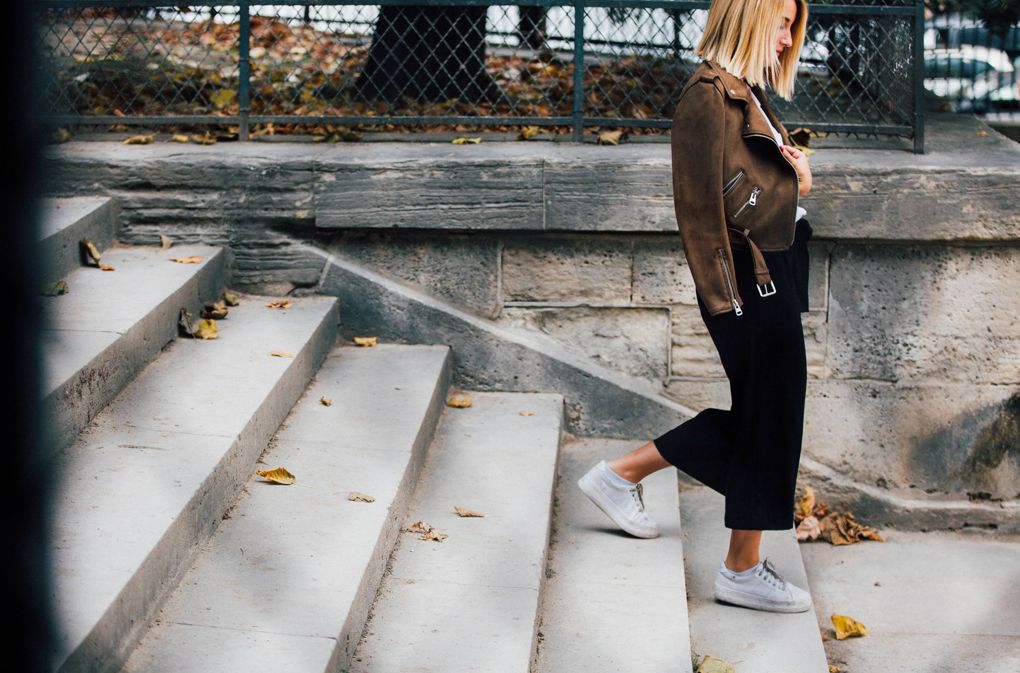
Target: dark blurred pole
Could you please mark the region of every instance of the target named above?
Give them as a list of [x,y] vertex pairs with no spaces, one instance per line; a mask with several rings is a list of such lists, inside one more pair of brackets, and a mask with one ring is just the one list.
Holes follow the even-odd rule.
[[4,15],[10,30],[3,40],[7,106],[11,116],[5,132],[4,191],[8,194],[2,271],[7,305],[3,329],[3,353],[10,377],[6,385],[9,396],[3,404],[3,428],[9,442],[4,488],[8,526],[6,545],[13,568],[6,573],[9,634],[9,650],[14,654],[3,667],[13,671],[39,673],[49,672],[53,638],[49,538],[51,489],[56,480],[51,463],[43,458],[39,409],[40,350],[38,346],[40,323],[38,304],[42,274],[35,253],[39,227],[40,156],[44,139],[42,129],[38,126],[41,82],[38,76],[37,23],[32,0],[10,0],[4,4]]

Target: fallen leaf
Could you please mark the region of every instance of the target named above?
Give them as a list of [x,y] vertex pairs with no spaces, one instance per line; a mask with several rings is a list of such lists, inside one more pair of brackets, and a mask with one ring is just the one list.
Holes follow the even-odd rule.
[[215,137],[210,134],[208,130],[207,130],[204,135],[194,134],[191,135],[191,139],[193,143],[207,145],[215,144],[217,141]]
[[485,517],[482,513],[464,508],[459,506],[460,505],[455,505],[454,509],[457,514],[462,517]]
[[46,296],[53,296],[65,294],[69,292],[69,286],[65,280],[58,280],[48,285],[43,289],[42,294]]
[[283,467],[278,467],[271,470],[257,470],[255,474],[271,482],[287,485],[295,483],[296,477]]
[[273,351],[269,353],[271,356],[280,357],[294,357],[293,354],[287,352],[277,351]]
[[97,266],[101,258],[101,254],[91,239],[84,239],[80,241],[80,246],[87,265],[91,263]]
[[703,656],[694,673],[735,673],[732,665],[728,662],[710,655]]
[[356,346],[364,346],[369,347],[377,345],[377,337],[354,337],[353,340]]
[[224,302],[229,306],[237,306],[239,303],[239,295],[236,293],[228,291],[224,291],[222,295]]
[[113,266],[105,264],[100,264],[98,269],[105,271],[112,271],[116,269]]
[[208,340],[218,338],[218,328],[214,320],[206,319],[201,319],[197,328],[194,334],[195,338]]
[[172,244],[172,239],[166,235],[160,234],[160,246],[163,251],[170,248]]
[[289,308],[292,306],[292,302],[289,300],[278,300],[265,304],[266,307],[273,308]]
[[189,136],[185,134],[174,134],[171,138],[172,141],[182,143],[186,143],[190,142]]
[[457,394],[449,397],[446,402],[448,406],[460,408],[472,407],[472,401],[469,395],[461,394]]
[[195,328],[192,315],[185,308],[181,308],[179,315],[178,326],[179,335],[194,338]]
[[530,416],[534,415],[534,412],[529,410],[523,410],[519,412],[519,415],[526,416]]
[[369,495],[355,491],[351,491],[348,496],[348,500],[354,501],[373,502],[375,501],[375,498]]
[[423,540],[436,541],[441,541],[446,538],[448,534],[432,526],[421,521],[417,521],[405,530],[422,534],[418,537]]
[[818,519],[812,515],[802,520],[798,525],[795,532],[798,541],[811,540],[817,539],[821,535],[821,531]]
[[478,144],[482,141],[480,137],[471,137],[461,136],[453,139],[450,143],[460,145],[463,144]]
[[618,145],[623,131],[621,130],[616,130],[614,131],[604,131],[599,133],[597,139],[597,143],[601,145]]
[[325,406],[330,406],[332,405],[332,401],[331,399],[324,396],[323,396],[321,397],[320,398],[320,403]]
[[211,304],[206,304],[203,309],[201,315],[202,318],[215,319],[222,319],[226,317],[228,313],[228,308],[223,300],[220,300]]
[[190,257],[178,258],[170,258],[170,261],[180,263],[184,263],[195,264],[201,262],[202,258],[201,256],[188,256]]
[[147,144],[151,143],[155,135],[155,131],[151,134],[147,135],[136,135],[126,138],[122,143],[127,145],[138,144]]
[[862,637],[868,634],[867,628],[860,622],[848,616],[844,615],[832,614],[830,618],[835,628],[837,640],[842,640],[851,637]]
[[526,140],[533,138],[537,136],[539,132],[539,126],[528,126],[521,129],[519,137]]
[[989,134],[987,130],[981,129],[976,132],[977,137],[987,137]]

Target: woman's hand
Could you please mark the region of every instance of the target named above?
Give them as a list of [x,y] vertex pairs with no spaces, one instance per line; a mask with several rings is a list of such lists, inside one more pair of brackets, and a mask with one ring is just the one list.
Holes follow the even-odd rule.
[[800,196],[804,196],[810,191],[812,184],[812,175],[808,163],[808,159],[805,153],[792,146],[786,145],[780,145],[781,152],[788,158],[798,174],[799,188]]

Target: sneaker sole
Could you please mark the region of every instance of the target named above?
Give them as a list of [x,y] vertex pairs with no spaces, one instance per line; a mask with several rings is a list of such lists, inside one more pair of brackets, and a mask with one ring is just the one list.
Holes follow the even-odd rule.
[[804,612],[811,608],[811,603],[804,606],[785,604],[776,604],[763,599],[753,594],[749,594],[721,587],[715,587],[714,594],[716,599],[725,603],[756,609],[775,612],[790,613]]
[[606,502],[604,494],[594,485],[590,483],[590,474],[586,474],[579,479],[577,483],[582,492],[604,513],[608,516],[610,520],[622,529],[633,536],[645,539],[651,539],[659,536],[658,532],[649,533],[647,530],[633,528],[627,521],[619,521],[611,512],[612,508],[610,504]]

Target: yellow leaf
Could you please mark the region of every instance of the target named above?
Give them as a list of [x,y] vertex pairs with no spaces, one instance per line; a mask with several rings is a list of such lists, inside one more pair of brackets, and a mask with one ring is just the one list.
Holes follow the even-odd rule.
[[279,300],[277,301],[270,302],[264,305],[270,308],[290,308],[293,303],[289,300]]
[[735,673],[732,665],[728,662],[710,655],[706,655],[700,662],[698,666],[695,670],[695,673]]
[[472,401],[469,395],[458,395],[451,395],[447,400],[447,405],[452,407],[461,408],[472,407]]
[[172,239],[166,235],[160,234],[160,246],[163,251],[170,248],[172,244]]
[[295,483],[296,477],[283,467],[278,467],[271,470],[257,470],[256,474],[271,482],[287,485]]
[[603,144],[618,145],[623,131],[621,130],[617,130],[613,131],[606,131],[598,133],[598,144]]
[[222,295],[225,302],[228,306],[237,306],[239,303],[239,295],[236,293],[228,291],[224,291]]
[[287,352],[277,351],[273,351],[269,353],[271,356],[280,357],[293,357],[293,354]]
[[218,328],[214,320],[208,319],[201,319],[197,329],[193,335],[197,338],[209,340],[218,338]]
[[469,137],[461,136],[453,139],[450,143],[460,145],[465,144],[478,144],[482,141],[480,137]]
[[375,498],[369,495],[355,491],[351,491],[348,496],[348,500],[354,501],[373,502],[375,501]]
[[178,258],[170,258],[170,261],[180,263],[184,263],[195,264],[201,262],[202,258],[201,256],[188,256],[190,257]]
[[989,134],[987,130],[981,129],[976,132],[977,137],[987,137]]
[[147,135],[137,135],[126,138],[121,144],[147,144],[151,143],[155,135],[155,131],[154,133]]
[[539,132],[539,126],[528,126],[523,128],[520,133],[520,138],[525,139],[529,139],[533,138],[537,136]]
[[332,401],[331,399],[324,396],[323,396],[321,397],[320,398],[320,403],[325,406],[330,406],[332,405]]
[[171,138],[172,141],[180,143],[186,143],[190,142],[189,136],[185,134],[174,134]]
[[457,514],[462,517],[485,517],[482,513],[464,508],[456,504],[454,508]]
[[832,614],[830,618],[835,628],[837,640],[842,640],[851,637],[862,637],[868,634],[867,628],[860,622],[848,616],[844,615]]
[[353,337],[354,345],[360,346],[364,346],[369,347],[377,345],[377,337]]
[[233,103],[237,95],[237,91],[232,89],[219,89],[210,96],[210,101],[218,108],[222,109]]
[[90,261],[95,263],[97,267],[101,257],[101,254],[91,239],[84,239],[80,241],[80,245],[86,258],[86,264]]

